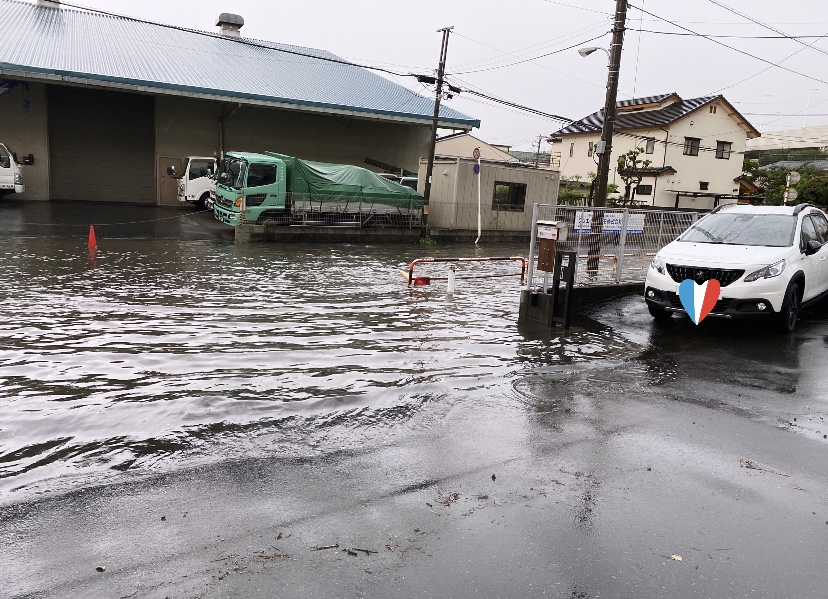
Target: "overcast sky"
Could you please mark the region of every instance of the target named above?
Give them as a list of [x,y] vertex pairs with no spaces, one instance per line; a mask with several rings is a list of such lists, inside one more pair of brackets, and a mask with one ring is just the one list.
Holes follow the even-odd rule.
[[[580,118],[604,106],[607,58],[600,50],[583,59],[576,50],[583,46],[609,47],[615,0],[522,0],[518,2],[486,0],[420,0],[413,2],[354,0],[305,0],[298,2],[251,0],[78,0],[76,4],[195,29],[212,30],[220,12],[240,13],[245,20],[243,36],[324,49],[359,63],[388,67],[400,73],[432,73],[438,64],[441,36],[436,29],[454,25],[449,47],[447,69],[459,83],[520,104],[570,118]],[[828,8],[823,0],[633,0],[629,7],[618,99],[674,92],[689,98],[721,93],[764,134],[803,126],[808,111],[807,125],[828,124]],[[466,93],[448,102],[452,107],[483,121],[475,134],[489,142],[513,145],[517,149],[529,149],[540,134],[549,134],[561,126],[556,122],[485,102]],[[703,37],[642,32],[638,29],[686,34],[690,31],[718,37],[713,39],[759,58],[750,57]],[[411,77],[398,77],[397,82],[413,90],[431,94]],[[797,42],[750,21],[747,16],[789,36],[803,36]],[[723,4],[746,16],[735,14],[716,4]],[[782,39],[751,39],[760,36],[776,36]],[[772,66],[760,58],[799,73]],[[640,7],[660,18],[648,15],[633,7]]]

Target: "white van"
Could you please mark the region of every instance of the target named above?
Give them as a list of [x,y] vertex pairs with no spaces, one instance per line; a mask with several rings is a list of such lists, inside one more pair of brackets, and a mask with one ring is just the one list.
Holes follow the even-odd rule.
[[179,181],[177,197],[179,201],[192,203],[201,208],[212,209],[214,200],[211,191],[215,184],[213,176],[216,171],[216,159],[212,157],[187,157],[182,173],[178,173],[174,167],[168,167],[167,174]]
[[14,193],[24,193],[25,187],[21,170],[21,166],[17,161],[16,154],[5,145],[0,142],[0,198],[6,195]]

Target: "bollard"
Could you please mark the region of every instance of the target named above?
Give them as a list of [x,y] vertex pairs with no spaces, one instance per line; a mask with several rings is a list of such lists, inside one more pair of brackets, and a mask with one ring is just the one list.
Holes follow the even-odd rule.
[[448,289],[446,293],[453,294],[455,290],[455,267],[451,266],[449,270],[448,279]]

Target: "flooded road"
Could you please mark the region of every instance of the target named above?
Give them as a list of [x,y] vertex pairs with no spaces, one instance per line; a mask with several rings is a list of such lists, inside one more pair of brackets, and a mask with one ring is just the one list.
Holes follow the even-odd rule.
[[[236,457],[303,455],[366,444],[423,411],[451,410],[458,401],[492,402],[506,411],[519,405],[510,387],[521,372],[532,365],[623,357],[622,340],[586,331],[563,338],[527,340],[517,328],[519,276],[464,279],[468,276],[520,273],[516,263],[469,265],[459,270],[456,294],[447,296],[445,280],[428,287],[408,288],[399,271],[418,256],[457,256],[458,247],[285,245],[237,246],[224,241],[117,238],[120,226],[98,226],[99,248],[93,260],[87,253],[84,227],[70,229],[77,237],[11,237],[3,239],[0,302],[0,414],[0,498],[15,501],[34,493],[66,489]],[[526,247],[498,246],[460,250],[472,256],[521,255]],[[419,267],[417,274],[446,275],[445,265]]]
[[[58,598],[119,597],[477,597],[646,598],[825,597],[828,530],[828,320],[825,306],[804,314],[794,336],[772,335],[755,326],[707,320],[697,327],[684,317],[662,326],[652,322],[640,297],[625,297],[593,308],[567,331],[517,324],[519,267],[502,263],[463,267],[452,296],[444,281],[409,289],[400,273],[414,257],[523,255],[523,246],[233,245],[210,219],[185,209],[2,204],[0,215],[0,403],[0,596]],[[96,226],[99,248],[92,259],[85,248],[89,222]]]

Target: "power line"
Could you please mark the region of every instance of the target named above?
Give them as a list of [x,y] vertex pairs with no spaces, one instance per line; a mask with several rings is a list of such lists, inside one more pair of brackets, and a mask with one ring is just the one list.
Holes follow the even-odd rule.
[[[644,32],[653,34],[679,36],[694,37],[701,36],[711,38],[753,39],[783,39],[796,41],[800,39],[822,39],[826,35],[813,35],[791,36],[786,35],[774,36],[751,36],[729,35],[700,34],[694,33],[672,32],[641,29],[635,29],[634,31]],[[813,48],[821,51],[821,49]]]
[[828,81],[823,80],[782,66],[778,64],[750,53],[724,43],[707,35],[702,34],[682,26],[674,22],[638,7],[630,4],[629,6],[661,20],[695,35],[732,50],[781,69],[821,83],[828,85]]
[[[798,38],[792,37],[777,29],[759,21],[748,15],[728,6],[717,0],[708,0],[712,3],[726,10],[758,25],[799,43],[805,45]],[[820,48],[812,47],[816,50],[824,54],[828,54],[826,51]]]
[[[543,42],[532,45],[513,52],[509,52],[495,47],[486,43],[458,33],[455,35],[514,58],[523,58],[527,55],[547,47],[555,45],[556,42],[565,42],[576,37],[590,33],[607,25],[602,21],[558,37],[548,39]],[[483,66],[487,63],[501,62],[508,59],[493,57],[457,64],[455,68],[463,68]]]
[[550,52],[531,58],[529,58],[508,64],[497,66],[467,71],[462,71],[450,74],[456,75],[460,75],[480,72],[510,67],[532,61],[566,51],[581,46],[586,43],[597,40],[604,36],[610,32],[605,32],[598,36],[580,42],[573,45]]

